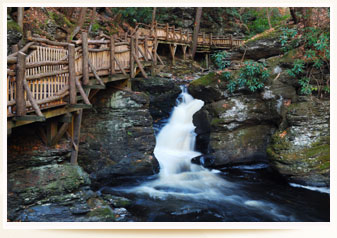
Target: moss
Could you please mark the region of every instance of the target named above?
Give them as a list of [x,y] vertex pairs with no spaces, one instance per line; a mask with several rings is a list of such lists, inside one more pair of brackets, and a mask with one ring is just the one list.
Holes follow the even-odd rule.
[[208,74],[203,76],[196,80],[192,81],[190,85],[197,86],[201,85],[205,86],[210,84],[218,80],[218,79],[217,75],[213,72],[212,72]]
[[22,33],[22,29],[21,28],[15,21],[11,20],[10,20],[8,21],[7,22],[7,31],[14,31]]
[[281,33],[281,32],[280,28],[277,28],[272,31],[266,30],[266,31],[261,33],[258,37],[252,39],[248,39],[245,43],[246,44],[250,44],[259,40],[268,39],[270,39],[279,38],[279,37]]
[[54,22],[61,26],[66,26],[70,28],[74,26],[73,25],[64,15],[58,13],[52,12],[48,12],[49,16],[54,20]]
[[224,121],[222,119],[218,118],[213,118],[211,121],[211,126],[216,126],[222,123]]
[[111,208],[109,207],[102,207],[94,209],[93,210],[89,212],[86,216],[89,217],[95,217],[99,218],[99,220],[111,221],[115,221],[115,216]]

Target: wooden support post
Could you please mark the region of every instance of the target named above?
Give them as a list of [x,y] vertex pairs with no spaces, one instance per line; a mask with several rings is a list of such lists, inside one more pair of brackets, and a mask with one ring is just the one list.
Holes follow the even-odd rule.
[[125,37],[124,35],[125,41],[127,41],[128,37],[128,33],[126,31],[125,33]]
[[166,23],[166,41],[170,40],[169,39],[169,25],[170,24]]
[[179,31],[180,37],[179,36],[179,41],[182,42],[183,38],[182,29],[180,27]]
[[230,35],[230,46],[232,49],[233,45],[233,37],[234,36]]
[[133,56],[135,53],[135,42],[134,37],[131,37],[130,48],[130,70],[131,78],[134,78],[135,76],[134,60],[134,56]]
[[115,53],[115,38],[113,34],[110,38],[110,75],[115,74],[115,59],[114,61]]
[[88,36],[87,32],[82,32],[82,72],[83,76],[82,81],[83,79],[83,84],[86,85],[89,83],[89,68],[88,61],[89,57],[88,44]]
[[22,53],[23,52],[18,52],[18,57],[16,69],[16,115],[18,116],[22,116],[26,114],[26,103],[24,95],[24,89],[25,69],[26,58],[26,54]]
[[169,47],[170,47],[170,51],[172,59],[172,64],[175,65],[175,54],[177,46],[176,44],[170,44]]
[[205,54],[205,57],[206,69],[210,68],[209,67],[209,54]]
[[186,60],[186,54],[187,46],[185,45],[182,46],[183,52],[183,59]]
[[71,154],[71,164],[76,165],[77,165],[77,161],[79,145],[80,133],[81,123],[83,111],[83,109],[80,109],[79,111],[75,113],[74,118],[74,131],[72,140],[73,144],[73,146]]
[[175,40],[175,25],[173,25],[172,28],[172,36],[174,42]]
[[209,42],[210,46],[212,46],[212,36],[213,38],[212,33],[210,33],[210,37],[209,40],[210,44]]
[[205,44],[205,40],[206,36],[204,31],[202,34],[202,43]]
[[68,49],[68,57],[69,75],[69,103],[72,104],[76,104],[77,100],[76,99],[76,83],[75,62],[75,45],[73,44],[69,44]]
[[145,61],[148,61],[148,37],[146,34],[144,41],[144,57]]
[[157,50],[158,44],[157,35],[157,31],[156,33],[153,45],[153,58],[154,64],[156,67],[157,63]]
[[58,124],[56,120],[52,119],[49,119],[47,122],[47,144],[50,145],[52,144],[52,141],[55,136],[56,136],[58,128]]
[[138,49],[139,43],[139,37],[138,30],[135,34],[134,52],[138,59],[139,55]]

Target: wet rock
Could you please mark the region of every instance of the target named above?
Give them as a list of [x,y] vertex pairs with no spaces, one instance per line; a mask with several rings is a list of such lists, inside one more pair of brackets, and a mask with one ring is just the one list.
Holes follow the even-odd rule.
[[89,111],[84,113],[81,132],[81,137],[79,155],[79,164],[89,173],[92,180],[92,186],[96,188],[108,184],[118,184],[126,177],[131,178],[137,176],[144,176],[151,175],[157,172],[159,168],[158,162],[153,155],[153,151],[155,144],[154,132],[152,126],[152,119],[148,109],[149,105],[149,100],[146,94],[142,93],[129,93],[112,89],[107,89],[96,97],[94,103],[94,111]]
[[202,155],[194,158],[192,158],[191,163],[192,163],[196,164],[201,165],[206,168],[210,168],[215,166],[214,162],[216,158],[214,156],[210,155]]
[[[152,77],[154,78],[142,79],[136,78],[132,80],[132,89],[135,91],[145,92],[149,97],[150,101],[150,105],[149,109],[152,116],[154,120],[165,117],[169,116],[174,105],[175,107],[176,99],[181,92],[181,90],[177,84],[173,80],[169,78],[158,78]],[[162,73],[162,76],[168,77],[169,74]]]
[[131,212],[130,214],[125,208],[115,208],[114,210],[113,208],[113,212],[115,217],[115,221],[118,222],[128,222],[133,221],[132,218]]
[[[307,97],[301,97],[300,102],[289,105],[286,109],[286,116],[285,118],[287,127],[280,131],[277,131],[273,136],[272,142],[268,148],[268,154],[274,167],[290,181],[306,185],[317,186],[329,186],[330,175],[330,116],[329,112],[330,108],[330,101],[321,101]],[[301,99],[306,98],[307,100]]]
[[210,103],[221,99],[222,98],[226,97],[225,91],[225,87],[224,82],[220,81],[219,76],[212,72],[195,80],[190,83],[188,90],[191,95],[195,98],[203,100],[206,103]]
[[267,157],[266,150],[268,144],[274,128],[269,125],[256,125],[238,129],[237,130],[224,132],[212,132],[210,138],[210,146],[213,152],[211,155],[215,156],[214,165],[216,167],[226,165],[242,163],[247,163],[261,161],[265,161]]
[[125,208],[131,205],[131,200],[128,199],[123,197],[111,195],[112,194],[104,194],[103,196],[104,200],[105,200],[111,205],[116,208],[120,208],[123,207]]
[[57,163],[52,165],[47,165],[19,170],[8,174],[8,196],[7,194],[8,202],[8,215],[9,219],[15,219],[15,218],[21,210],[27,206],[32,206],[39,204],[54,203],[60,205],[65,205],[72,204],[74,200],[81,198],[81,193],[73,194],[76,192],[82,187],[90,184],[89,176],[85,173],[81,167],[73,165],[67,164],[58,165]]
[[275,31],[263,34],[259,37],[255,39],[247,41],[243,47],[241,47],[235,51],[231,53],[231,59],[236,60],[238,60],[242,58],[243,54],[245,54],[245,59],[250,59],[254,60],[265,59],[274,56],[279,55],[283,53],[281,44],[279,40],[279,35],[280,35],[278,30]]

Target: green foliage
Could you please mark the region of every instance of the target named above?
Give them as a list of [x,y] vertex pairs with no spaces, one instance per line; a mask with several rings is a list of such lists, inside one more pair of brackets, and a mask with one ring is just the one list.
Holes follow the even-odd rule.
[[220,51],[212,55],[212,58],[215,64],[218,68],[222,70],[229,66],[231,62],[227,59],[229,59],[229,55],[228,52],[224,51]]
[[138,22],[144,23],[147,24],[151,23],[152,18],[152,14],[153,8],[151,7],[123,7],[121,8],[111,8],[111,11],[116,14],[120,14],[122,18],[127,19],[128,23],[131,24]]
[[[288,70],[288,74],[298,80],[300,87],[300,91],[302,94],[309,95],[316,91],[318,96],[322,97],[324,93],[330,94],[330,87],[329,82],[322,77],[320,78],[315,77],[312,72],[315,70],[323,74],[325,70],[329,70],[330,64],[330,35],[329,28],[325,29],[313,27],[307,27],[301,30],[295,29],[290,29],[284,28],[283,33],[280,38],[280,41],[286,52],[297,47],[300,43],[304,48],[304,52],[303,59],[296,59],[293,64],[293,69]],[[313,81],[315,81],[316,85],[309,84]],[[306,74],[304,74],[306,70]]]
[[[248,38],[255,35],[263,32],[269,29],[269,27],[267,15],[266,10],[267,12],[267,8],[263,8],[257,10],[253,8],[248,10],[243,14],[242,18],[244,22],[248,27],[250,31]],[[271,21],[271,25],[274,27],[279,25],[290,17],[290,15],[289,14],[281,15],[276,8],[271,8],[271,15],[270,19]]]
[[232,94],[237,88],[244,87],[248,89],[252,92],[254,92],[258,90],[263,88],[264,86],[265,81],[269,78],[269,71],[268,71],[263,63],[260,63],[249,60],[250,61],[246,61],[244,66],[240,69],[239,77],[237,78],[233,78],[229,72],[224,72],[221,77],[228,81],[227,88]]

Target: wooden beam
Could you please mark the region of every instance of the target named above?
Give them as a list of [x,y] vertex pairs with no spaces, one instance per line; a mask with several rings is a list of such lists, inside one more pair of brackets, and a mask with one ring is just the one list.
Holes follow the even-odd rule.
[[16,99],[15,97],[16,105],[16,115],[18,116],[22,116],[26,114],[26,103],[24,95],[24,85],[23,87],[25,76],[25,70],[26,54],[22,53],[23,52],[18,52],[18,62],[16,68],[17,72],[16,73]]
[[144,52],[145,56],[144,54],[145,61],[148,61],[148,52],[147,54],[148,46],[148,36],[145,36],[144,45]]
[[55,145],[63,136],[68,129],[68,128],[70,124],[70,122],[67,122],[63,123],[60,129],[59,129],[57,133],[52,139],[50,143],[50,145]]
[[49,61],[39,62],[27,63],[26,65],[26,69],[31,68],[43,66],[60,65],[64,65],[68,64],[68,61],[66,60],[61,60],[59,61]]
[[75,48],[74,44],[69,44],[68,47],[68,56],[69,74],[69,103],[72,104],[76,104],[76,82],[75,63]]
[[32,106],[35,111],[36,115],[40,117],[44,117],[38,105],[31,92],[28,84],[25,78],[23,81],[23,85],[25,90],[30,103],[31,103]]
[[15,121],[26,121],[33,122],[40,121],[44,121],[47,119],[44,117],[42,117],[34,115],[25,115],[21,116],[14,116],[13,119]]
[[117,64],[124,75],[128,75],[127,74],[121,65],[118,59],[114,56],[114,58]]
[[166,23],[166,39],[168,42],[169,38],[169,25],[170,24]]
[[82,78],[84,86],[85,84],[86,86],[89,82],[89,68],[88,61],[89,57],[88,44],[88,36],[87,32],[82,32],[82,72],[83,78]]
[[83,111],[82,109],[77,113],[75,113],[74,118],[74,129],[73,142],[74,142],[71,154],[71,164],[77,165],[78,149],[80,137],[80,133],[81,123]]
[[66,70],[60,70],[46,73],[42,73],[33,75],[27,76],[26,77],[27,80],[31,80],[43,78],[49,77],[62,74],[68,73],[69,70],[65,69]]
[[158,59],[162,65],[165,65],[160,56],[156,53],[156,55]]
[[175,54],[177,46],[176,44],[171,45],[173,44],[169,45],[171,56],[172,60],[172,64],[175,65]]
[[131,37],[130,48],[131,46],[130,55],[130,68],[131,78],[134,78],[135,76],[134,62],[135,46],[134,37]]
[[88,59],[88,63],[90,67],[91,68],[94,75],[96,79],[99,83],[100,85],[105,86],[105,85],[97,73],[97,72],[90,59]]
[[114,61],[115,53],[115,38],[113,34],[110,38],[110,75],[115,74],[115,59]]
[[40,137],[43,143],[46,145],[48,144],[47,137],[44,129],[42,128],[44,127],[38,127],[38,130],[37,130]]
[[85,103],[85,104],[90,105],[91,105],[91,104],[84,90],[83,89],[79,80],[79,78],[76,78],[75,85],[76,83],[76,86],[80,93]]
[[186,54],[187,46],[182,46],[183,54],[183,59],[186,60]]
[[136,54],[134,52],[133,55],[136,62],[137,63],[139,68],[141,72],[144,77],[144,78],[148,78],[148,77],[143,67]]

